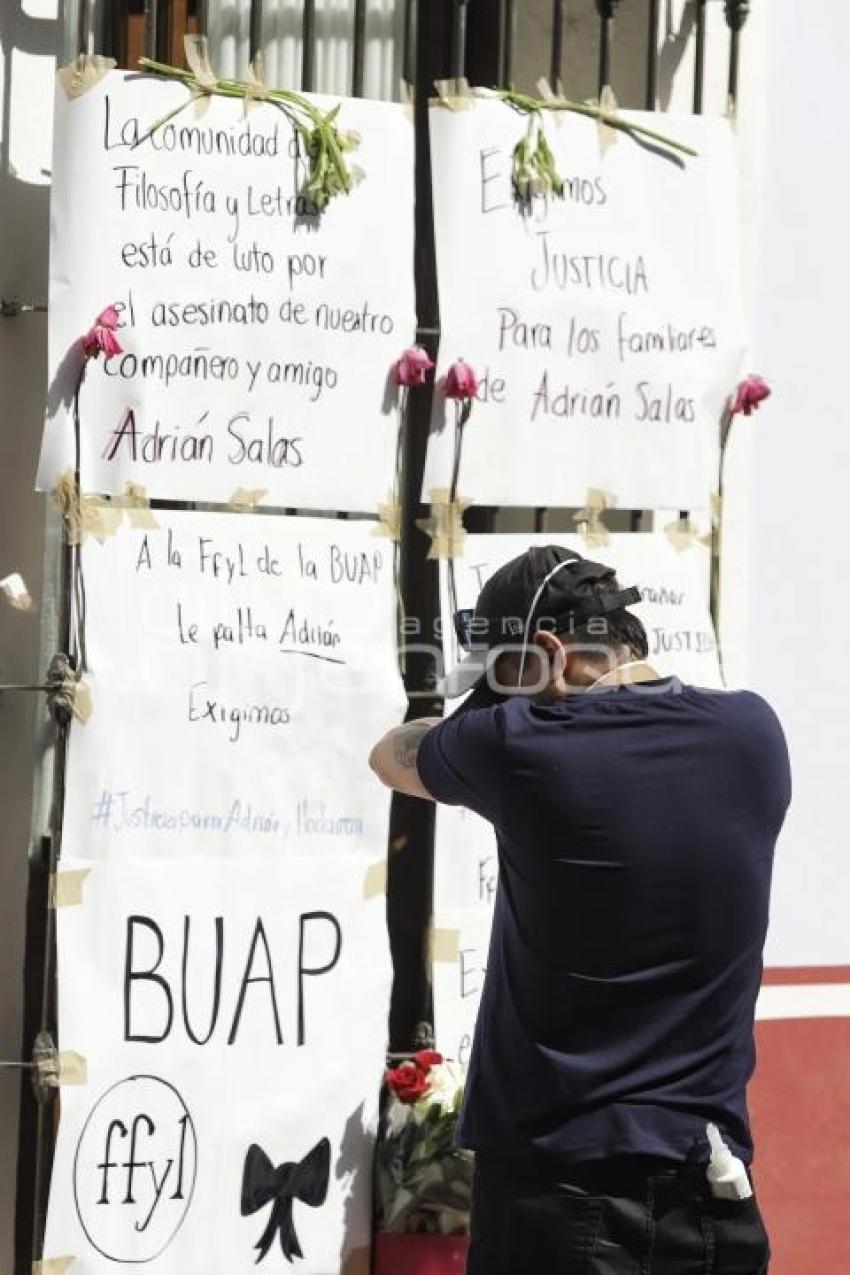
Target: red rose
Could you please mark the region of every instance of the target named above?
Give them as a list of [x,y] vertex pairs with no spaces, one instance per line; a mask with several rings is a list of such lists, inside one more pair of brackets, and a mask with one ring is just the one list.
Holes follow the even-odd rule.
[[397,1068],[388,1070],[385,1075],[385,1081],[397,1099],[404,1104],[412,1104],[427,1094],[430,1087],[426,1072],[414,1062],[404,1062]]
[[427,1071],[431,1066],[443,1063],[444,1059],[441,1054],[432,1050],[423,1050],[418,1052],[414,1056],[414,1060],[417,1066],[421,1069]]

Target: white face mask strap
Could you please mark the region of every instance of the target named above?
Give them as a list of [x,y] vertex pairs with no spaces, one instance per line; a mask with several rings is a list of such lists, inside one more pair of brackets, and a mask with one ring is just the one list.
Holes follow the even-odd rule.
[[521,686],[528,646],[529,631],[534,612],[540,598],[549,582],[561,569],[572,565],[578,559],[565,559],[560,562],[547,574],[535,593],[526,618],[523,634],[523,645],[518,676],[516,686],[518,690]]

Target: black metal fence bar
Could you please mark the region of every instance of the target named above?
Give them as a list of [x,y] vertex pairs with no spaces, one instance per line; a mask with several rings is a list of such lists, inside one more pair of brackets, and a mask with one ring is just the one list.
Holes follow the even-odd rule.
[[660,7],[660,0],[649,0],[648,27],[645,106],[647,110],[652,111],[656,109],[658,86],[658,38]]
[[352,37],[352,95],[356,97],[363,97],[364,87],[366,34],[367,0],[355,0],[354,17]]
[[251,61],[262,49],[263,5],[263,0],[251,0],[249,23],[249,57]]
[[468,0],[454,0],[451,37],[451,75],[457,78],[464,75],[466,66],[467,21],[468,13]]
[[725,17],[731,32],[728,80],[728,99],[731,107],[734,111],[737,99],[739,71],[740,35],[749,16],[750,6],[749,0],[725,0]]
[[563,62],[565,15],[564,0],[553,0],[552,41],[550,68],[550,82],[553,90],[557,91],[558,84],[561,79]]
[[157,36],[158,0],[144,0],[144,40],[146,56],[150,58],[157,58]]
[[705,73],[706,33],[706,10],[707,0],[697,0],[695,27],[695,53],[693,99],[693,112],[700,115],[703,111]]
[[510,86],[513,74],[513,63],[516,20],[516,5],[515,0],[502,0],[502,25],[503,29],[502,42],[502,60],[500,78],[500,83],[504,86]]
[[307,92],[312,91],[314,85],[315,63],[315,23],[316,13],[315,0],[304,0],[302,19],[302,58],[301,89]]
[[406,84],[413,85],[416,79],[416,66],[417,4],[417,0],[405,0],[403,42],[402,69],[403,79]]
[[604,87],[610,83],[610,61],[615,11],[620,0],[596,0],[596,6],[600,21],[598,89],[600,93]]

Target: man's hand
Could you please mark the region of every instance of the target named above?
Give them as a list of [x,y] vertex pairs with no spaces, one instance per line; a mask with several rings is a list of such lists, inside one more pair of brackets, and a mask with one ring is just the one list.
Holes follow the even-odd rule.
[[396,791],[428,800],[434,799],[420,781],[416,767],[418,748],[425,734],[443,719],[435,717],[417,719],[390,730],[373,748],[369,757],[369,764],[382,783]]

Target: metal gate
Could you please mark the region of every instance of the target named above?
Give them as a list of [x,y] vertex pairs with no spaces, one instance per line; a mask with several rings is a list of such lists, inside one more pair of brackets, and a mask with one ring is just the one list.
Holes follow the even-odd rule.
[[[464,76],[474,85],[507,86],[514,80],[520,0],[398,0],[403,6],[399,58],[404,80],[414,89],[416,230],[415,251],[417,338],[436,362],[440,325],[436,278],[427,118],[428,101],[435,80]],[[395,976],[390,1019],[390,1049],[397,1053],[411,1050],[421,1025],[432,1021],[428,940],[432,906],[434,807],[417,799],[395,796],[391,808],[387,908]],[[144,55],[183,65],[183,35],[207,31],[212,0],[104,0],[99,10],[93,0],[72,0],[70,18],[78,49],[108,53],[130,68]],[[52,816],[48,833],[35,839],[28,892],[23,1047],[27,1058],[40,1029],[56,1036],[55,943],[47,890],[60,850],[67,727],[58,726],[53,757]],[[533,51],[536,71],[555,85],[562,79],[574,11],[596,5],[595,83],[598,90],[615,80],[615,20],[621,8],[645,29],[641,99],[627,104],[657,110],[659,87],[658,35],[662,0],[549,0],[552,15]],[[428,538],[415,528],[415,519],[423,515],[420,492],[431,407],[429,394],[413,395],[402,446],[400,586],[405,614],[416,622],[421,644],[439,647],[435,625],[438,607],[437,564],[427,560]],[[37,1101],[28,1073],[24,1073],[21,1095],[15,1249],[15,1275],[29,1275],[33,1261],[41,1256],[58,1104]],[[413,651],[403,667],[409,719],[440,712],[431,657]],[[71,597],[68,549],[57,532],[50,539],[58,588],[55,631],[44,638],[53,650],[67,650]],[[708,0],[687,0],[693,56],[692,110],[704,110]],[[751,8],[747,0],[722,0],[728,35],[727,101],[734,110],[738,87],[740,37]],[[368,0],[351,0],[349,93],[364,95]],[[300,78],[292,87],[310,91],[316,87],[316,51],[320,18],[316,0],[302,0]],[[250,57],[263,47],[264,0],[251,0],[248,21]],[[477,505],[466,512],[465,525],[470,532],[497,528],[500,510]],[[544,530],[546,509],[512,511],[512,530]],[[632,528],[639,528],[641,513],[626,514]]]

